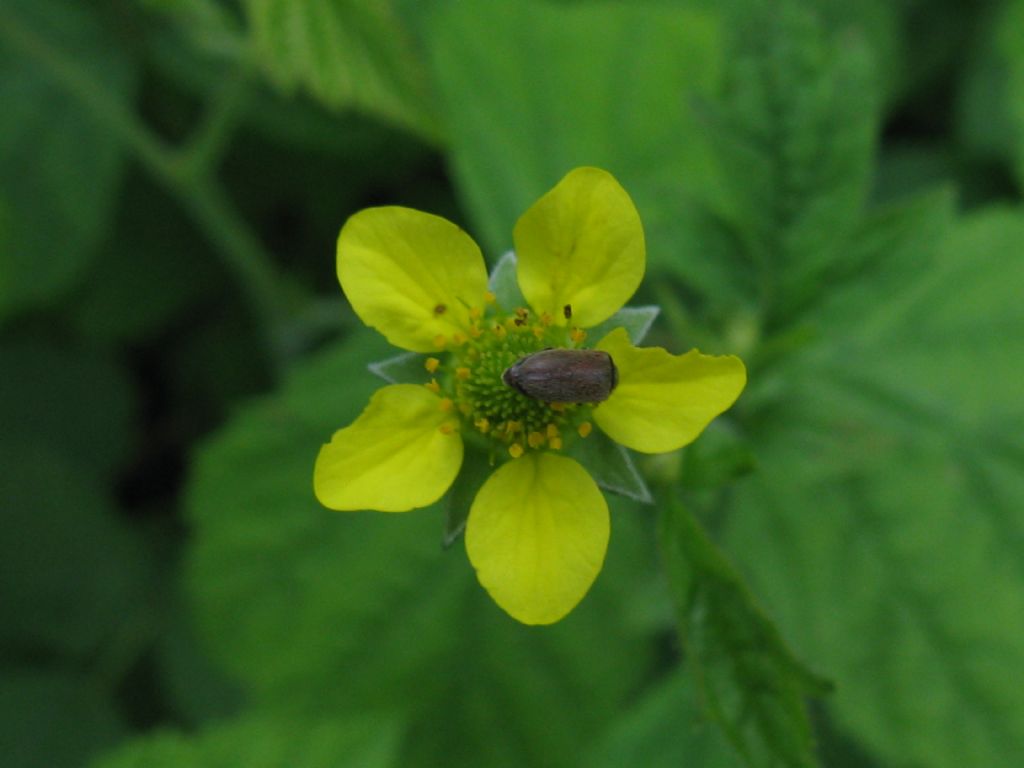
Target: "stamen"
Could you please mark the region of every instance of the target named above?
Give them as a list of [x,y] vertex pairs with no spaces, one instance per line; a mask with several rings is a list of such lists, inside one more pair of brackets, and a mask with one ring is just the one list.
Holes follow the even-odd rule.
[[585,421],[578,426],[577,431],[581,438],[586,438],[592,431],[592,423]]
[[469,317],[473,320],[477,320],[481,318],[483,313],[482,308],[478,306],[474,306],[469,309]]
[[445,336],[441,334],[439,334],[433,338],[433,343],[436,348],[440,350],[444,349],[447,345],[447,340]]
[[546,428],[546,434],[548,438],[560,438],[560,433],[556,425],[552,423],[549,423]]
[[454,401],[450,398],[446,397],[441,399],[440,404],[441,411],[450,412],[454,409]]
[[539,448],[545,441],[545,437],[541,432],[533,431],[529,433],[527,440],[528,444],[531,448]]
[[456,430],[456,426],[451,423],[445,423],[439,426],[439,430],[442,434],[449,435],[453,434]]
[[518,458],[522,456],[524,452],[524,448],[520,443],[516,442],[509,445],[508,450],[509,454],[514,458]]
[[573,342],[577,344],[581,343],[585,340],[586,336],[586,331],[575,326],[570,333],[570,337]]
[[456,368],[456,377],[461,380],[466,380],[470,378],[471,372],[469,368],[464,366]]
[[483,417],[475,419],[474,424],[479,431],[484,434],[487,434],[490,429],[490,424],[487,418]]
[[425,369],[430,373],[435,373],[438,369],[440,365],[440,359],[433,357],[429,357],[425,360],[424,365]]
[[437,379],[430,379],[432,380],[424,385],[427,389],[436,394],[440,393],[440,386],[436,380]]
[[461,333],[457,332],[452,335],[452,342],[454,346],[459,346],[463,345],[467,341],[466,336]]
[[496,301],[496,295],[490,291],[486,291],[484,294],[484,299],[486,303],[491,304]]
[[560,450],[563,445],[562,439],[560,437],[556,437],[549,440],[549,445],[552,449],[556,450]]

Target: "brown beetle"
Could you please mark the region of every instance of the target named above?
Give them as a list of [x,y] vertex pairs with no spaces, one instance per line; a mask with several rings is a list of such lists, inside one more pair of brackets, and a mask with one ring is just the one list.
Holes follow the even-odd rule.
[[598,403],[608,399],[618,382],[618,373],[611,356],[606,352],[598,350],[564,349],[548,349],[524,356],[503,372],[502,379],[504,383],[529,397],[545,402],[584,403]]

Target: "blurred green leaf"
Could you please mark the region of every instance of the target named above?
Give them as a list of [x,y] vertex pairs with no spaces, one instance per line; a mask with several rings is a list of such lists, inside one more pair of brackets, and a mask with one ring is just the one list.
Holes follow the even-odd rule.
[[300,711],[401,711],[413,718],[407,759],[415,765],[519,765],[523,764],[570,765],[584,741],[607,723],[650,671],[656,649],[648,639],[650,605],[659,593],[649,594],[648,569],[635,564],[652,562],[652,551],[635,508],[613,504],[614,533],[604,573],[581,606],[560,625],[539,632],[517,624],[500,611],[479,586],[462,551],[441,549],[442,513],[437,507],[402,515],[332,512],[319,507],[312,494],[312,467],[319,446],[355,417],[379,382],[365,370],[368,361],[381,358],[386,349],[377,337],[362,333],[342,347],[330,349],[295,374],[282,393],[247,408],[199,455],[187,502],[196,530],[187,576],[203,635],[222,663],[249,687],[257,701],[286,704]]
[[23,337],[0,343],[0,440],[10,448],[23,443],[45,445],[71,463],[102,477],[110,477],[128,456],[135,443],[135,394],[124,370],[108,356],[90,349]]
[[[1007,111],[1011,129],[1010,140],[1010,149],[1014,162],[1013,170],[1016,174],[1018,185],[1024,187],[1024,0],[1009,0],[995,23],[995,49],[1005,69],[1005,83],[1004,87],[1005,103],[1000,106]],[[1002,112],[998,109],[995,113],[997,117],[1002,117]]]
[[[634,198],[649,233],[658,228],[658,220],[675,215],[675,205],[667,206],[666,199],[688,194],[712,200],[719,190],[707,139],[689,104],[695,94],[709,94],[718,81],[722,61],[716,15],[711,12],[652,3],[554,5],[525,0],[502,0],[483,4],[448,2],[435,13],[427,35],[433,69],[445,110],[455,174],[483,242],[494,258],[510,246],[513,223],[535,200],[575,166],[594,165],[611,170]],[[651,247],[651,262],[669,255]]]
[[709,716],[718,723],[747,766],[816,766],[811,729],[804,698],[824,695],[830,686],[805,668],[785,644],[774,624],[755,602],[739,573],[718,549],[686,507],[674,498],[662,508],[661,537],[666,569],[673,588],[683,646]]
[[125,729],[110,700],[102,695],[93,681],[71,672],[0,668],[0,744],[5,768],[79,768],[89,758],[123,737]]
[[821,280],[840,259],[859,219],[868,187],[878,119],[878,96],[868,49],[855,35],[829,36],[816,16],[801,0],[789,0],[779,3],[750,3],[737,21],[736,42],[727,70],[725,94],[721,104],[708,104],[709,127],[729,192],[728,204],[723,212],[739,235],[749,268],[757,274],[760,303],[771,324],[787,321],[820,291]]
[[210,657],[205,646],[196,635],[193,618],[176,598],[169,612],[168,629],[160,636],[156,651],[161,690],[178,715],[189,725],[198,725],[228,718],[241,710],[245,700],[238,684],[224,673]]
[[74,58],[76,66],[104,84],[109,98],[127,99],[133,90],[135,75],[133,65],[97,22],[89,5],[65,0],[7,0],[0,9],[0,159],[0,200],[6,200],[10,233],[0,241],[0,318],[55,300],[82,276],[108,223],[124,160],[115,136],[52,80],[44,68],[54,49]]
[[0,442],[0,498],[4,499],[5,533],[0,539],[0,646],[23,652],[33,648],[85,656],[102,648],[116,652],[114,638],[120,633],[133,636],[145,611],[144,601],[148,577],[142,546],[133,533],[116,518],[94,470],[69,460],[66,456],[32,441],[20,443]]
[[704,721],[696,702],[697,698],[690,670],[681,670],[662,678],[639,698],[630,710],[614,722],[606,733],[593,744],[581,764],[590,768],[621,768],[626,765],[647,768],[675,768],[688,765],[704,768],[731,768],[740,764],[719,730]]
[[1024,375],[1024,313],[1019,288],[1024,282],[1024,216],[1019,211],[989,210],[964,219],[947,233],[928,226],[896,248],[822,314],[823,330],[834,338],[791,362],[778,386],[786,395],[766,412],[756,431],[761,471],[738,486],[727,515],[725,540],[800,651],[837,680],[837,694],[828,702],[840,727],[892,762],[933,766],[1013,765],[1024,751],[1024,691],[1011,671],[1024,667],[1024,403],[1019,394]]
[[279,86],[286,89],[303,88],[328,105],[338,108],[351,108],[377,115],[406,127],[435,142],[440,132],[433,109],[424,65],[391,0],[314,0],[297,4],[289,0],[245,0],[244,6],[260,62]]
[[400,729],[394,720],[379,718],[297,720],[269,715],[255,715],[211,728],[193,737],[165,731],[130,742],[91,764],[93,768],[222,768],[226,766],[244,766],[248,768],[388,768],[399,765],[397,751],[400,739]]
[[112,231],[107,237],[91,269],[69,302],[66,311],[74,328],[81,336],[103,344],[145,341],[163,330],[200,298],[211,296],[226,279],[217,266],[216,257],[202,241],[171,199],[141,179],[130,178]]

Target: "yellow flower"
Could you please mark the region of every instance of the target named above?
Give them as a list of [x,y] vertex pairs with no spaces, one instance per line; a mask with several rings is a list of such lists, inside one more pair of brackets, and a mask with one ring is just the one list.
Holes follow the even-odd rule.
[[622,326],[603,333],[593,347],[611,355],[618,383],[601,403],[541,402],[504,383],[502,373],[524,356],[548,348],[587,348],[587,330],[608,322],[634,293],[645,271],[645,246],[640,218],[629,196],[609,173],[595,168],[579,168],[569,173],[522,216],[514,228],[516,275],[522,306],[504,306],[494,298],[480,249],[460,228],[439,217],[400,207],[369,208],[350,217],[339,235],[337,254],[338,278],[357,315],[398,347],[421,354],[422,384],[400,383],[382,387],[354,423],[336,432],[319,453],[314,472],[314,491],[322,504],[336,510],[406,511],[436,503],[454,483],[462,465],[465,446],[487,452],[495,469],[476,494],[466,524],[465,547],[480,582],[502,609],[524,624],[547,624],[560,620],[581,601],[602,567],[609,537],[609,509],[595,480],[572,455],[575,442],[591,439],[592,425],[623,446],[646,454],[673,451],[693,441],[713,418],[731,406],[746,384],[745,367],[736,356],[706,356],[694,350],[677,357],[660,348],[636,348]]

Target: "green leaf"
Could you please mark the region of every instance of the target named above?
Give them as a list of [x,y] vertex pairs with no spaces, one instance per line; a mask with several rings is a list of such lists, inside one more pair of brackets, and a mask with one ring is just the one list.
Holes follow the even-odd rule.
[[789,364],[776,384],[786,394],[764,414],[757,432],[761,471],[738,486],[726,519],[725,541],[798,648],[837,681],[837,694],[828,702],[838,725],[888,761],[932,766],[1011,765],[1024,753],[1024,692],[1010,671],[1024,667],[1024,413],[1019,384],[1024,378],[1024,312],[1018,291],[1024,277],[1020,246],[1024,233],[1024,217],[1019,210],[987,210],[965,219],[945,233],[927,227],[896,250],[823,313],[823,333],[833,339]]
[[320,713],[380,710],[408,712],[414,724],[405,758],[414,765],[571,765],[586,739],[606,726],[653,667],[656,649],[648,633],[661,596],[649,565],[654,555],[638,509],[613,503],[614,531],[603,574],[582,604],[564,622],[538,633],[506,617],[480,587],[460,546],[443,551],[439,535],[443,525],[440,505],[406,514],[338,513],[322,509],[312,496],[312,470],[318,447],[360,412],[377,382],[365,370],[366,361],[380,357],[385,346],[374,336],[361,333],[344,346],[328,350],[295,373],[281,393],[246,408],[198,454],[187,502],[195,533],[186,573],[201,633],[219,661],[247,686],[255,701]]
[[127,730],[116,712],[112,701],[100,694],[94,681],[73,672],[8,668],[0,670],[0,743],[3,747],[3,763],[6,768],[77,768],[98,752],[116,743]]
[[[607,4],[554,4],[523,0],[501,0],[485,3],[446,3],[433,15],[427,37],[435,80],[444,106],[456,179],[488,251],[498,254],[510,247],[513,222],[540,196],[576,165],[596,165],[613,172],[635,201],[649,233],[675,212],[665,201],[685,193],[712,200],[719,190],[707,140],[689,105],[693,94],[709,94],[718,81],[721,54],[716,16],[710,12],[655,3]],[[651,247],[651,260],[668,255]]]
[[260,60],[279,87],[289,90],[301,87],[329,106],[336,108],[353,108],[395,122],[436,142],[440,133],[422,63],[411,38],[391,0],[375,0],[360,2],[353,0],[313,0],[299,4],[286,0],[245,0],[244,6]]
[[112,476],[129,454],[134,445],[135,394],[124,370],[108,357],[97,352],[42,340],[24,339],[0,343],[0,439],[9,447],[25,443],[44,445],[71,463],[105,477]]
[[815,766],[811,729],[804,697],[824,695],[829,685],[806,669],[785,644],[775,626],[755,602],[738,571],[730,563],[683,504],[674,499],[663,508],[660,536],[667,570],[675,598],[683,644],[709,715],[719,724],[747,766]]
[[590,768],[621,768],[625,766],[642,766],[646,768],[676,768],[687,764],[704,768],[731,768],[737,765],[737,759],[720,732],[709,723],[703,722],[697,703],[692,676],[687,669],[669,674],[647,689],[630,710],[612,724],[608,731],[595,742],[582,764]]
[[790,0],[780,3],[749,3],[737,21],[737,40],[727,73],[727,86],[721,105],[708,104],[710,130],[730,196],[723,212],[740,236],[746,259],[758,276],[761,303],[771,322],[786,321],[818,292],[821,280],[844,255],[844,250],[858,222],[868,187],[878,119],[877,92],[872,79],[873,69],[865,46],[854,35],[829,36],[806,3]]
[[144,616],[148,573],[144,565],[145,554],[136,537],[116,517],[93,469],[73,463],[64,455],[33,442],[15,443],[1,442],[0,447],[0,498],[4,499],[5,535],[0,537],[0,647],[52,651],[82,656],[113,645],[118,632],[137,633],[140,616]]
[[0,243],[0,319],[61,297],[86,270],[109,219],[123,164],[123,155],[114,136],[51,78],[46,68],[54,50],[74,58],[75,65],[103,84],[113,99],[127,99],[133,90],[134,72],[130,62],[99,25],[89,5],[63,0],[9,0],[0,9],[0,119],[0,200],[4,200],[10,230]]
[[92,768],[221,768],[225,766],[245,766],[249,768],[388,768],[399,765],[397,755],[401,729],[393,719],[367,716],[346,720],[316,718],[299,720],[260,714],[211,728],[194,737],[167,731],[140,738],[126,744],[103,758],[92,763]]

